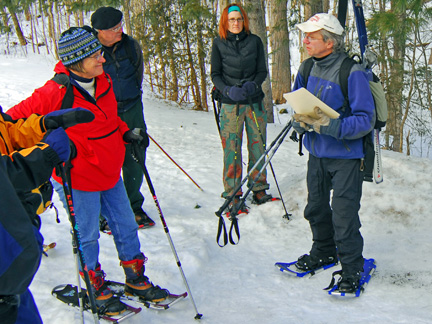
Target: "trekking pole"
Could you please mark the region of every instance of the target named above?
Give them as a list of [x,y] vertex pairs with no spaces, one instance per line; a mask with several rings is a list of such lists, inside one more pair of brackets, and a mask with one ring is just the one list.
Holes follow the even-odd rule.
[[[281,217],[288,219],[290,219],[289,216],[292,215],[288,213],[285,203],[283,199],[281,191],[277,180],[276,177],[273,166],[271,162],[269,162],[270,169],[271,169],[274,180],[284,209],[286,214]],[[251,107],[252,112],[260,137],[263,144],[264,150],[265,148],[265,143],[263,135],[259,126],[255,112],[253,108],[252,98],[248,97],[250,107]]]
[[[79,271],[79,262],[78,258],[77,245],[74,239],[72,239],[72,244],[74,257],[76,268],[77,286],[78,298],[79,306],[81,314],[81,323],[84,324],[84,308],[85,296],[82,291],[81,286]],[[81,298],[81,303],[80,301]]]
[[[75,215],[72,197],[72,193],[68,179],[67,181],[66,173],[62,164],[57,167],[60,173],[62,179],[64,192],[67,203],[68,208],[67,209],[72,228],[73,244],[74,249],[74,253],[78,252],[79,259],[84,276],[84,281],[86,285],[90,302],[90,306],[92,314],[94,319],[94,323],[99,323],[99,319],[95,300],[92,292],[92,288],[89,277],[82,249],[80,245],[80,237]],[[84,296],[80,290],[82,301],[82,305],[80,308],[84,306]],[[81,290],[80,284],[78,289]],[[79,280],[79,275],[77,275],[77,276]]]
[[202,192],[204,190],[189,176],[187,172],[182,169],[171,157],[154,139],[147,133],[148,136],[167,157],[183,172]]
[[[277,142],[277,144],[268,156],[268,157],[264,164],[254,178],[246,192],[240,200],[238,204],[233,206],[233,208],[230,214],[230,218],[232,222],[229,233],[229,240],[231,244],[235,245],[239,242],[240,238],[240,234],[239,232],[237,215],[239,211],[245,203],[245,201],[250,192],[251,192],[254,185],[258,180],[260,176],[264,171],[272,158],[282,143],[285,137],[289,133],[289,128]],[[238,239],[236,243],[234,241],[232,238],[232,232],[233,228],[235,231]]]
[[167,237],[178,267],[184,282],[186,288],[190,297],[196,313],[194,319],[201,319],[203,315],[198,312],[196,305],[191,292],[177,253],[174,244],[170,235],[168,226],[167,225],[155,192],[153,185],[146,167],[144,162],[142,158],[141,150],[137,143],[133,143],[132,150],[132,156],[136,162],[140,165],[142,169],[148,185],[150,191],[154,200],[156,206],[159,212],[159,215],[165,232]]
[[[216,216],[219,217],[218,231],[216,239],[217,244],[221,247],[225,246],[228,242],[228,238],[225,225],[225,222],[222,216],[223,211],[225,210],[234,198],[236,194],[242,187],[245,182],[250,178],[252,173],[257,167],[261,161],[273,148],[277,143],[278,147],[273,151],[275,152],[282,142],[288,133],[292,126],[292,120],[290,120],[284,127],[280,133],[276,137],[266,150],[260,157],[255,164],[244,178],[238,186],[229,197],[227,197],[224,203],[219,210],[215,212]],[[234,226],[236,233],[238,237],[240,236],[238,231],[237,218],[234,212],[230,212],[230,218],[233,222],[231,226],[230,235],[233,227]],[[224,245],[220,245],[219,242],[220,236],[223,234],[224,240]],[[244,195],[240,201],[244,203],[244,201],[247,196],[248,195]],[[238,212],[239,208],[234,207],[234,211]],[[230,237],[230,242],[233,244],[231,239]],[[270,158],[274,155],[274,153]]]

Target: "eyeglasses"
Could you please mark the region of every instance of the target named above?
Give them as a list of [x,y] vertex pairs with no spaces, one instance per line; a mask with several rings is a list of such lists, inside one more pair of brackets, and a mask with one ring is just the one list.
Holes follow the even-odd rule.
[[323,40],[323,38],[317,38],[309,36],[305,36],[304,39],[308,40],[310,42],[321,40]]
[[123,27],[123,23],[121,23],[120,26],[116,27],[115,27],[108,29],[109,31],[116,32],[120,31]]
[[102,52],[101,50],[100,52],[95,54],[91,56],[88,57],[92,59],[99,60],[101,58],[103,58],[104,54],[103,50]]
[[245,20],[242,18],[236,18],[238,19],[234,18],[230,18],[229,20],[228,18],[228,22],[231,24],[232,24],[236,23],[234,22],[241,23]]

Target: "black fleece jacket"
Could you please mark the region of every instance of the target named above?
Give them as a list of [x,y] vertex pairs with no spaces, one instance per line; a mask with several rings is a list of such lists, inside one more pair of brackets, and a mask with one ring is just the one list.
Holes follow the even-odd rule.
[[[253,34],[247,34],[244,30],[238,34],[228,32],[227,39],[215,38],[213,42],[211,56],[211,77],[215,87],[223,94],[224,87],[229,86],[241,85],[246,81],[254,81],[258,87],[257,91],[253,98],[254,103],[259,102],[264,98],[264,94],[261,89],[262,84],[266,78],[268,73],[266,65],[263,43],[259,37]],[[225,95],[221,95],[221,102],[231,104],[236,103]],[[239,104],[248,104],[247,99]]]

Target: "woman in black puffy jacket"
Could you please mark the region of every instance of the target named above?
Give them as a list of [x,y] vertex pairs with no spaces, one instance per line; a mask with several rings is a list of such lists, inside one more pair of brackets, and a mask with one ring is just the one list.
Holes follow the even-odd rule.
[[[263,102],[264,94],[260,88],[267,76],[267,71],[263,44],[260,38],[250,32],[247,14],[239,4],[230,4],[223,10],[219,25],[219,36],[213,40],[211,59],[211,78],[219,94],[218,99],[221,105],[220,120],[221,139],[224,153],[224,162],[223,177],[224,191],[221,196],[226,198],[232,195],[242,179],[242,156],[241,151],[243,128],[246,127],[248,153],[249,157],[248,164],[248,173],[265,150],[267,117]],[[264,203],[273,198],[265,192],[269,187],[266,178],[265,169],[253,186],[253,201],[258,204]],[[254,179],[264,163],[264,158],[252,173],[251,179]],[[240,189],[230,207],[232,209],[232,204],[238,202],[242,194]],[[244,207],[240,212],[248,212]]]

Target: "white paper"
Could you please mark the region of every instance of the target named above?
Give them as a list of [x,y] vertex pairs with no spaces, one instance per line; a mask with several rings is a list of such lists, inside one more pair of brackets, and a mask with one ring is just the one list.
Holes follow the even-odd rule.
[[301,114],[307,115],[315,119],[319,118],[314,111],[314,109],[317,105],[323,112],[325,114],[331,118],[335,119],[339,117],[339,113],[338,113],[329,106],[323,102],[306,89],[305,88],[301,88],[294,91],[283,95],[289,105],[293,108],[296,113]]

